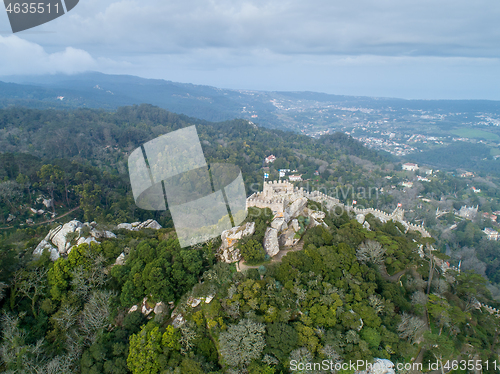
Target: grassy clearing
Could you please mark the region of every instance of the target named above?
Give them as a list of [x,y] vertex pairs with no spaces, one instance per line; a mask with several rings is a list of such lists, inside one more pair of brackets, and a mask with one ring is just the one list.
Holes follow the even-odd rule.
[[491,148],[490,150],[490,154],[493,156],[495,156],[500,155],[500,149],[498,148]]
[[495,141],[500,140],[500,136],[496,134],[490,132],[477,129],[461,128],[462,129],[457,129],[451,132],[453,134],[462,137],[480,139],[490,140],[494,140]]

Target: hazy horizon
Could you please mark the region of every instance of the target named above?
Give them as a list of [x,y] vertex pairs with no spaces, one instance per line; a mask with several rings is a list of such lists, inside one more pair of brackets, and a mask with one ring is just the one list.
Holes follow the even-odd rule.
[[194,0],[181,3],[104,0],[82,0],[71,12],[47,24],[12,35],[6,11],[0,12],[0,75],[71,73],[95,71],[111,74],[123,74],[232,89],[268,91],[310,91],[342,95],[415,99],[477,99],[500,100],[497,77],[500,76],[500,31],[496,25],[500,14],[500,4],[484,1],[472,3],[463,0],[452,2],[409,1],[405,3],[389,0],[375,4],[364,0],[333,3],[323,0],[305,3],[294,0],[272,3],[259,0],[206,2]]

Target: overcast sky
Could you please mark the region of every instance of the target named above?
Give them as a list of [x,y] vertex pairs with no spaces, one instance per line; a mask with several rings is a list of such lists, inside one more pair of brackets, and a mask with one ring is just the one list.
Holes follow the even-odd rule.
[[500,101],[500,1],[496,0],[301,0],[123,0],[80,0],[79,4],[69,13],[47,24],[12,35],[6,12],[0,11],[0,75],[20,74],[75,73],[89,70],[115,74],[126,74],[227,88],[266,90],[307,90],[337,94],[431,99],[436,98],[491,99]]

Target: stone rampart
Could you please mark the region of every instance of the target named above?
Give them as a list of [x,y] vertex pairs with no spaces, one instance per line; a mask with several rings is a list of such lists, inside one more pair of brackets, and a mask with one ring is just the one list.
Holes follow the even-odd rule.
[[391,214],[378,209],[372,208],[364,208],[350,207],[343,204],[339,200],[319,191],[315,191],[309,192],[301,188],[294,187],[289,181],[265,181],[263,187],[263,191],[252,194],[247,200],[246,207],[270,208],[275,213],[283,213],[291,202],[303,197],[323,205],[330,211],[339,205],[343,210],[352,211],[357,215],[360,214],[364,215],[371,214],[383,222],[387,222],[391,220],[399,222],[408,230],[417,231],[421,233],[423,237],[429,237],[431,236],[426,229],[422,226],[410,223],[404,220],[404,210],[398,207]]

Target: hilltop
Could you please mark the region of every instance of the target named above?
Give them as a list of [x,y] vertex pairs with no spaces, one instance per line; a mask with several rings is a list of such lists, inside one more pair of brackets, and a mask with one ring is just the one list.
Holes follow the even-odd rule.
[[[392,156],[365,148],[360,142],[341,132],[316,138],[262,127],[243,119],[214,123],[168,112],[150,105],[122,107],[113,112],[89,109],[55,110],[12,108],[0,110],[0,196],[2,200],[0,220],[0,307],[3,311],[2,370],[27,370],[93,373],[144,373],[178,373],[289,373],[289,363],[385,359],[384,365],[463,358],[493,360],[498,351],[497,333],[499,304],[492,297],[500,272],[496,256],[500,243],[486,238],[483,213],[488,213],[488,227],[498,227],[490,218],[497,207],[495,181],[481,178],[470,172],[457,176],[423,167],[406,170]],[[207,163],[233,163],[241,168],[246,188],[248,217],[242,224],[205,243],[180,249],[170,213],[139,210],[134,203],[126,164],[129,153],[157,136],[195,124]]]

